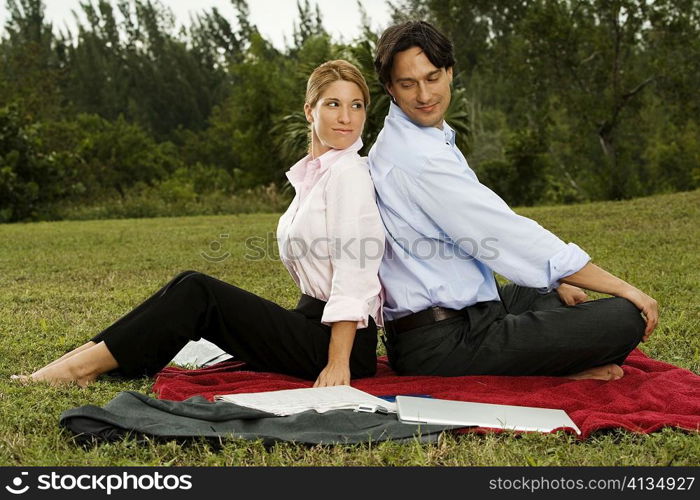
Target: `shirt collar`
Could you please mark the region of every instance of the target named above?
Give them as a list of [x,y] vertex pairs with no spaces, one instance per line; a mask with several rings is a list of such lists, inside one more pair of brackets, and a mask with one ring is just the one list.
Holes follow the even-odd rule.
[[456,133],[443,118],[443,128],[441,129],[434,127],[426,127],[415,124],[403,111],[399,106],[392,101],[390,105],[388,116],[389,119],[395,119],[403,125],[406,125],[418,131],[424,132],[442,141],[447,142],[454,146],[455,144]]
[[453,146],[457,145],[456,144],[456,131],[451,127],[444,121],[443,122],[443,127],[444,137],[447,143],[448,142]]
[[326,170],[340,158],[346,154],[352,154],[356,153],[362,148],[363,143],[360,137],[350,146],[344,149],[331,149],[314,160],[310,154],[308,154],[291,167],[285,174],[294,188],[296,189],[299,184],[303,182],[310,163],[316,161],[319,168],[319,175]]

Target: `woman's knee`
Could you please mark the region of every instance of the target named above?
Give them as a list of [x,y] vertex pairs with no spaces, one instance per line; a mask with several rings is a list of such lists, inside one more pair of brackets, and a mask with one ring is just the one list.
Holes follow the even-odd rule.
[[188,276],[196,274],[202,274],[198,271],[192,270],[186,270],[181,272],[174,277],[172,281],[176,281],[175,282],[179,281]]
[[183,288],[199,287],[205,284],[209,276],[198,271],[188,270],[180,273],[173,278],[169,284],[168,289],[175,287],[179,289],[185,287]]

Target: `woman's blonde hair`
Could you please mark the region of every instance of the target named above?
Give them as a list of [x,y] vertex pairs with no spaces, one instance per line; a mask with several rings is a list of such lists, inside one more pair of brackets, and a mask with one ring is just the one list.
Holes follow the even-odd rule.
[[355,83],[360,89],[363,95],[365,108],[369,107],[370,101],[370,92],[364,77],[357,67],[345,60],[331,60],[322,64],[315,69],[310,76],[307,83],[305,103],[313,107],[315,106],[326,87],[335,81],[342,80]]

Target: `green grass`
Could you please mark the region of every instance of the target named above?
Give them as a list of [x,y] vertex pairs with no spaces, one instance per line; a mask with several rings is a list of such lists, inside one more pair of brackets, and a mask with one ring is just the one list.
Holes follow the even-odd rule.
[[[0,465],[565,465],[697,465],[700,461],[699,435],[670,428],[647,436],[622,431],[600,432],[582,443],[565,434],[444,435],[436,445],[384,443],[353,446],[310,447],[283,443],[268,449],[258,442],[228,439],[215,446],[202,440],[184,445],[173,442],[137,442],[134,438],[85,450],[74,444],[69,433],[57,426],[62,410],[86,404],[103,405],[122,390],[150,391],[151,379],[125,381],[105,377],[87,389],[16,385],[7,379],[11,373],[28,373],[80,344],[135,306],[177,273],[188,268],[203,271],[291,308],[299,293],[281,264],[271,258],[256,261],[244,259],[246,237],[274,235],[277,215],[262,214],[128,220],[82,221],[0,225]],[[641,349],[651,356],[700,373],[698,290],[700,284],[697,245],[700,235],[700,191],[625,201],[522,209],[518,212],[533,218],[568,242],[573,240],[592,255],[596,263],[641,288],[659,301],[662,315],[658,330]],[[231,252],[231,256],[219,263],[207,262],[200,252],[212,253],[211,241],[220,240],[223,246],[218,253]]]

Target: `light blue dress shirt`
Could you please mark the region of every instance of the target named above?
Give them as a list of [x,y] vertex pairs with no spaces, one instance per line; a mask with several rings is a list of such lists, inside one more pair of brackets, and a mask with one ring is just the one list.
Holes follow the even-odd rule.
[[386,232],[386,248],[379,272],[385,295],[384,315],[389,321],[436,305],[457,310],[484,301],[500,300],[492,270],[520,285],[546,291],[559,286],[558,280],[580,270],[591,258],[574,243],[567,244],[534,221],[514,213],[501,198],[479,181],[455,143],[455,131],[443,121],[443,129],[419,126],[413,123],[398,106],[392,103],[383,128],[369,154],[370,171],[377,194],[377,202]]

